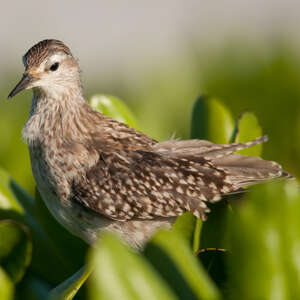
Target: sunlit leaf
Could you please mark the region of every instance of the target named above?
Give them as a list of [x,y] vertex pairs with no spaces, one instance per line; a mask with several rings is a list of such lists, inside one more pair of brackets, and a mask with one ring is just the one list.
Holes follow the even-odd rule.
[[2,220],[0,223],[0,263],[1,267],[5,270],[12,280],[15,283],[21,280],[27,268],[30,263],[32,255],[32,245],[30,236],[27,228],[23,225],[10,220]]
[[139,254],[133,252],[112,235],[105,235],[100,241],[97,248],[93,249],[91,256],[91,263],[95,268],[91,276],[90,289],[91,287],[90,299],[101,300],[113,299],[132,300],[153,300],[160,299],[169,300],[177,299],[161,278],[159,274],[155,272],[151,265]]
[[77,272],[58,286],[52,290],[47,298],[49,300],[71,300],[76,294],[80,288],[85,282],[89,276],[92,271],[91,267],[84,266]]
[[126,124],[134,128],[138,128],[137,122],[133,114],[130,110],[124,103],[124,102],[119,99],[116,97],[108,95],[93,95],[89,101],[89,104],[96,110],[107,116],[108,116],[116,120]]
[[[287,182],[285,183],[273,183],[257,187],[247,196],[246,203],[239,208],[232,219],[230,231],[231,235],[232,253],[229,257],[229,264],[231,271],[230,282],[230,290],[235,299],[300,299],[300,293],[300,221],[299,217],[300,211],[300,195],[299,188],[295,182]],[[255,274],[255,276],[249,276],[249,274]]]
[[13,294],[14,296],[14,288],[13,284],[11,280],[5,271],[0,266],[0,299],[6,300],[10,300],[14,299]]
[[[248,112],[243,112],[245,113],[241,114],[236,123],[235,127],[234,132],[231,138],[231,142],[247,142],[253,140],[258,137],[262,136],[262,129],[258,122],[258,120],[254,113]],[[248,155],[253,156],[260,156],[262,152],[262,148],[263,146],[264,145],[260,144],[253,147],[239,151],[240,154]]]
[[187,299],[191,300],[202,299],[219,299],[220,295],[215,285],[211,280],[189,247],[185,239],[183,239],[181,235],[173,231],[165,231],[163,230],[154,235],[153,239],[146,246],[144,254],[177,294],[180,299]]
[[211,141],[215,143],[220,144],[228,143],[233,132],[234,124],[230,111],[222,104],[220,100],[206,96],[200,96],[195,103],[193,108],[192,119],[191,138],[203,139]]
[[196,219],[191,212],[187,212],[177,218],[175,222],[172,227],[172,230],[178,233],[192,246],[195,232],[196,223]]

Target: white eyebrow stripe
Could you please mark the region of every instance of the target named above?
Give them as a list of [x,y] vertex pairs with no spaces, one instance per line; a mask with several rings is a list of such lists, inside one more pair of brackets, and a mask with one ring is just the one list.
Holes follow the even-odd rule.
[[63,60],[68,57],[70,57],[71,56],[63,52],[59,52],[61,53],[56,53],[51,56],[42,62],[38,68],[37,69],[38,72],[43,72],[45,70],[45,66],[49,67],[54,63],[58,62],[59,63]]
[[51,56],[48,60],[50,62],[60,62],[64,59],[70,55],[64,54],[66,53],[60,52],[62,53],[57,53]]

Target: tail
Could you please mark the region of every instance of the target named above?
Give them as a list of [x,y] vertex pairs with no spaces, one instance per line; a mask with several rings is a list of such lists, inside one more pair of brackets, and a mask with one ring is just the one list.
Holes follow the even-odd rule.
[[[189,191],[185,196],[184,200],[186,210],[190,211],[196,216],[204,220],[209,209],[205,202],[214,202],[218,201],[225,195],[239,193],[243,191],[242,187],[256,184],[281,178],[290,178],[292,176],[282,169],[281,165],[273,161],[268,161],[259,157],[236,154],[235,152],[267,141],[267,135],[246,143],[220,144],[214,144],[208,141],[200,140],[196,140],[178,141],[174,140],[158,143],[153,147],[158,153],[175,161],[180,168],[178,174],[184,177],[182,181],[190,184]],[[177,192],[176,197],[180,198],[183,195]]]
[[248,156],[237,154],[235,152],[266,142],[269,138],[266,136],[262,136],[252,141],[244,143],[220,144],[216,144],[203,140],[191,140],[183,141],[173,140],[159,143],[155,146],[157,151],[165,155],[178,158],[191,157],[202,157],[211,163],[212,167],[222,170],[226,173],[226,180],[238,189],[242,187],[280,178],[293,178],[290,174],[282,169],[281,165],[273,161],[268,161],[256,156]]
[[234,152],[268,141],[267,135],[246,143],[239,143],[231,144],[223,149],[215,150],[210,153],[210,157],[214,166],[225,171],[227,173],[228,179],[232,184],[239,188],[245,186],[256,184],[260,182],[269,181],[281,178],[291,178],[294,176],[283,170],[281,165],[277,162],[265,160],[259,157],[236,154]]

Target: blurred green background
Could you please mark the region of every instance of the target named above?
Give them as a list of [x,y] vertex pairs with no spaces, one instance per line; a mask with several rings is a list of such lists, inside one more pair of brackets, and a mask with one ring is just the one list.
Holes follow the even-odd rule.
[[[269,142],[264,145],[262,155],[265,159],[276,160],[288,171],[300,179],[300,37],[298,30],[300,17],[300,3],[293,0],[279,1],[242,1],[236,0],[204,2],[196,0],[178,1],[168,0],[138,1],[59,1],[43,2],[31,0],[24,2],[14,0],[1,2],[3,14],[0,19],[0,168],[5,168],[12,177],[33,196],[35,192],[35,186],[31,171],[27,147],[20,136],[28,115],[32,93],[27,90],[9,101],[6,97],[22,76],[23,68],[20,58],[32,45],[45,38],[55,38],[64,41],[80,61],[84,91],[87,101],[95,94],[109,94],[120,98],[131,109],[141,131],[160,141],[172,137],[185,139],[191,137],[191,114],[195,100],[201,95],[209,95],[225,104],[235,119],[246,110],[254,112],[265,134],[269,135]],[[219,293],[233,299],[271,299],[299,299],[299,293],[299,190],[298,183],[276,184],[260,187],[252,193],[245,193],[245,201],[224,201],[213,205],[208,221],[203,224],[188,214],[181,217],[171,232],[159,232],[140,254],[133,253],[109,236],[100,241],[100,248],[91,250],[87,261],[96,266],[93,299],[98,299],[102,292],[103,299],[112,299],[111,293],[136,289],[144,295],[144,289],[150,283],[149,295],[161,294],[154,287],[167,286],[158,282],[162,280],[182,299],[213,299],[219,299]],[[75,286],[84,282],[89,273],[83,268],[70,280],[64,281],[82,266],[86,258],[87,246],[64,230],[50,215],[38,194],[31,198],[0,169],[0,187],[5,198],[1,199],[0,249],[8,249],[7,245],[17,246],[20,252],[9,255],[7,261],[20,266],[22,281],[11,278],[16,287],[17,299],[45,299],[50,289],[58,286],[47,299],[62,299],[54,295],[66,291],[75,281]],[[5,283],[7,269],[1,263],[0,281]],[[189,239],[189,246],[175,236],[177,231]],[[223,247],[231,251],[205,251],[206,247]],[[76,299],[86,299],[86,290],[84,285]],[[210,128],[217,133],[216,126],[223,126],[221,119]],[[196,115],[194,126],[203,123]],[[2,292],[0,283],[0,299],[4,298]],[[256,134],[255,130],[246,136]],[[130,272],[137,272],[130,278]],[[30,237],[25,229],[30,229]]]
[[[99,83],[96,76],[86,84],[85,93],[87,100],[93,94],[101,92],[113,94],[124,100],[136,115],[142,131],[159,140],[168,139],[174,134],[179,138],[189,138],[191,108],[198,95],[205,94],[216,96],[222,100],[232,112],[235,118],[246,109],[256,113],[265,133],[269,135],[270,140],[264,147],[264,158],[279,161],[291,174],[300,175],[300,58],[296,44],[282,36],[271,39],[267,44],[245,42],[242,38],[236,38],[216,48],[211,47],[207,49],[197,46],[191,42],[187,42],[184,54],[178,59],[171,59],[155,64],[145,70],[142,77],[127,76],[120,74]],[[17,181],[33,194],[34,182],[31,174],[29,158],[27,148],[21,138],[21,131],[29,111],[31,96],[31,92],[27,91],[10,100],[6,100],[7,95],[20,78],[21,72],[13,69],[7,71],[7,76],[0,84],[0,138],[1,142],[0,153],[0,165],[9,171]]]

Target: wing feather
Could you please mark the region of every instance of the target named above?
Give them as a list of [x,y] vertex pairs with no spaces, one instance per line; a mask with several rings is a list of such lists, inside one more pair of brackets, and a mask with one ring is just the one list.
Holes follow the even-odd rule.
[[264,142],[267,138],[263,137],[247,143],[237,143],[226,145],[217,145],[207,141],[198,140],[182,141],[171,141],[154,144],[152,150],[142,150],[111,152],[101,152],[99,161],[87,171],[84,180],[72,184],[72,196],[74,200],[78,201],[88,208],[109,218],[122,221],[134,219],[151,219],[159,217],[176,217],[189,210],[198,217],[205,219],[205,215],[209,210],[206,203],[220,200],[223,195],[232,193],[237,191],[243,186],[279,177],[285,176],[279,164],[256,157],[251,157],[235,154],[236,151]]

